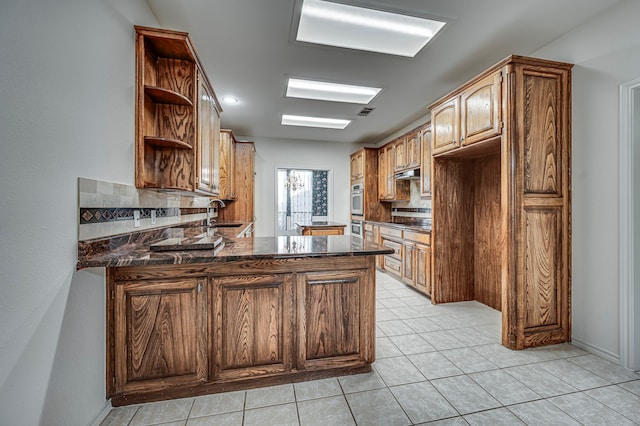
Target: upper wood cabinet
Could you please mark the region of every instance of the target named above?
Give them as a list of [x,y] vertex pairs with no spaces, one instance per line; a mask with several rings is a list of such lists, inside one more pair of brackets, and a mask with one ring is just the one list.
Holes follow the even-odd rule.
[[502,92],[503,72],[500,70],[486,76],[470,85],[457,95],[435,106],[432,111],[433,137],[432,147],[434,156],[462,146],[467,146],[480,141],[487,140],[502,133]]
[[136,187],[196,191],[209,195],[217,195],[217,131],[221,109],[204,71],[200,65],[188,33],[136,26],[136,100],[135,181]]
[[351,182],[353,183],[359,181],[360,181],[364,178],[365,168],[365,150],[359,150],[351,155],[350,164],[351,164],[350,169]]
[[409,181],[405,180],[395,180],[395,174],[396,158],[398,151],[398,142],[391,142],[378,149],[380,162],[378,164],[378,181],[380,182],[379,193],[379,201],[402,201],[409,200],[410,196],[410,192]]
[[460,98],[460,119],[461,125],[460,144],[464,146],[472,144],[476,142],[489,139],[500,134],[502,127],[502,122],[501,87],[503,80],[503,75],[502,71],[498,71],[483,78],[470,86],[461,93]]
[[236,192],[234,176],[235,172],[235,163],[236,141],[232,131],[227,129],[220,130],[220,157],[219,166],[220,180],[220,193],[219,198],[225,200],[236,200]]
[[459,114],[460,98],[456,96],[432,109],[432,151],[433,155],[448,151],[455,148],[459,145]]
[[431,198],[431,170],[432,162],[431,147],[432,135],[431,124],[429,123],[421,128],[418,133],[418,139],[421,146],[421,162],[420,166],[421,170],[420,185],[422,198]]
[[396,172],[404,170],[406,168],[407,158],[406,142],[406,138],[402,137],[393,142],[393,155],[394,159],[393,164],[393,171]]
[[207,195],[219,196],[220,192],[219,181],[219,150],[220,137],[219,133],[220,122],[213,91],[204,74],[198,72],[198,126],[196,150],[197,159],[196,176],[196,190]]
[[421,145],[419,131],[413,131],[406,136],[405,141],[405,169],[414,169],[420,167],[421,163]]

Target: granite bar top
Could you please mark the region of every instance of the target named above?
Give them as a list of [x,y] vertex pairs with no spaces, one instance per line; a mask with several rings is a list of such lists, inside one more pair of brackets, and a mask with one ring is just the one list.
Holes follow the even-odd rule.
[[186,227],[182,229],[171,228],[153,232],[145,232],[95,241],[79,242],[77,268],[158,265],[221,262],[239,260],[253,260],[269,258],[297,258],[347,256],[358,256],[390,254],[394,251],[359,238],[347,235],[325,236],[281,236],[245,238],[236,236],[241,234],[250,223],[236,228],[218,228],[214,231],[222,236],[223,241],[217,248],[205,250],[155,251],[150,250],[150,245],[168,238],[175,238],[177,234],[183,234],[195,238],[202,234],[209,234],[213,231],[205,226]]
[[326,221],[313,221],[309,222],[295,222],[296,226],[303,228],[317,228],[338,227],[346,227],[346,224],[336,222]]
[[427,233],[431,233],[432,228],[430,223],[428,224],[421,224],[403,223],[383,222],[379,222],[367,220],[366,223],[370,223],[382,226],[394,227],[395,228],[420,232]]

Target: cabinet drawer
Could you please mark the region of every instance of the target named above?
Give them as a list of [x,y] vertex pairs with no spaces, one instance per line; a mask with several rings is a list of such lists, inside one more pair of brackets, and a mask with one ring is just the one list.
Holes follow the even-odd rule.
[[402,240],[403,231],[401,229],[382,227],[380,229],[381,236],[385,237],[389,237],[391,239]]
[[397,242],[384,239],[383,240],[382,245],[385,247],[395,250],[393,255],[387,255],[401,260],[401,256],[402,244]]
[[431,234],[412,231],[404,231],[404,240],[412,241],[420,243],[427,245],[430,245],[430,235]]
[[388,255],[384,255],[384,269],[385,269],[399,276],[403,275],[402,274],[402,262],[399,260],[392,257]]
[[373,230],[373,224],[369,223],[365,223],[364,226],[364,231],[367,232],[372,232]]

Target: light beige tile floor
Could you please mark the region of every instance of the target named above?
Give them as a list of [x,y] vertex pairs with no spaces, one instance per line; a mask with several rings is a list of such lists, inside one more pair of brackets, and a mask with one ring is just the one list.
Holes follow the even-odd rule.
[[501,321],[500,313],[477,302],[465,302],[433,306],[428,299],[386,274],[377,272],[377,330],[376,360],[371,373],[192,398],[113,408],[101,425],[324,425],[414,425],[432,422],[442,425],[625,425],[640,424],[640,376],[570,344],[565,344],[520,351],[511,351],[500,345]]

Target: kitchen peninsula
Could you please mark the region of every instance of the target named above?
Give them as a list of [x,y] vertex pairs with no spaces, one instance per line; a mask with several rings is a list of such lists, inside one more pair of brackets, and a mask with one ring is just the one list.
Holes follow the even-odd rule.
[[[92,253],[85,258],[79,257],[78,267],[107,266],[107,395],[115,406],[240,389],[369,371],[375,355],[375,255],[388,254],[390,250],[352,236],[293,236],[236,238],[242,232],[240,228],[218,228],[223,243],[211,250],[151,251],[149,247],[154,240],[142,238],[104,252],[83,247],[81,253]],[[194,237],[211,231],[204,226],[187,231]]]

